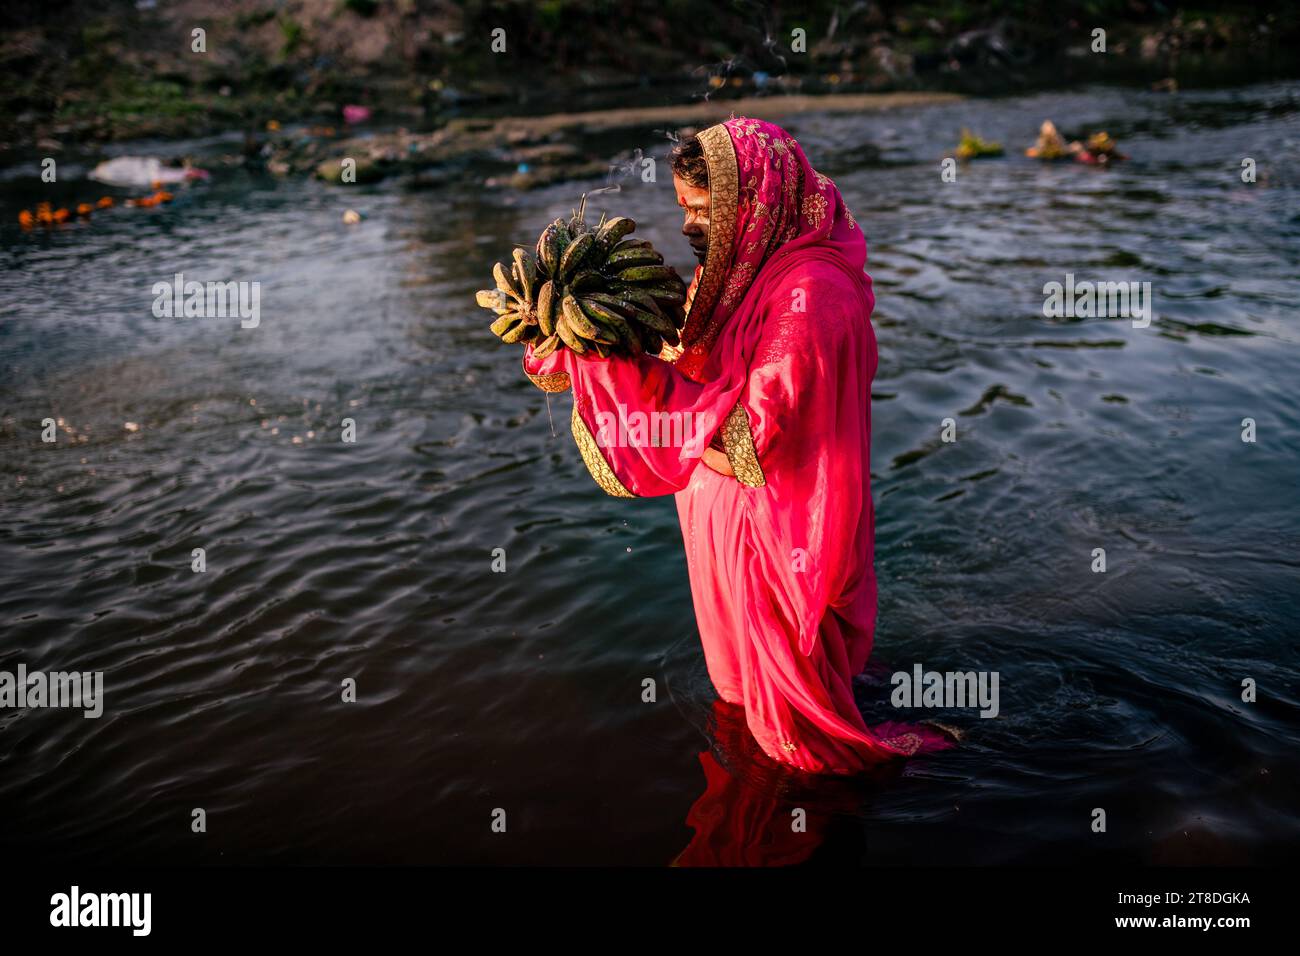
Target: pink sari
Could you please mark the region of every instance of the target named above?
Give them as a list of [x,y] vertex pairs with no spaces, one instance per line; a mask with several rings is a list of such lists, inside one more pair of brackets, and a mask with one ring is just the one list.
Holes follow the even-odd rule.
[[[874,515],[870,491],[870,388],[878,360],[870,316],[875,301],[865,269],[866,241],[831,180],[813,170],[796,141],[774,124],[739,117],[701,132],[710,179],[711,215],[708,256],[691,285],[681,348],[653,356],[599,358],[562,349],[539,361],[526,348],[523,368],[533,382],[547,391],[574,390],[572,432],[591,475],[608,494],[627,497],[675,494],[687,557],[694,606],[710,678],[723,700],[744,705],[748,727],[769,758],[812,773],[855,773],[888,758],[951,747],[945,735],[926,726],[892,723],[869,728],[854,704],[851,684],[871,653],[876,613],[876,584],[873,566]],[[701,463],[710,443],[726,452],[734,478]]]

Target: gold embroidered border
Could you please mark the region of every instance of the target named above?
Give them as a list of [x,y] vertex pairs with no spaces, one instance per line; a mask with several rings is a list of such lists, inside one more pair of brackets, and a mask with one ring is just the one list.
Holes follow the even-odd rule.
[[716,324],[710,323],[711,315],[721,293],[735,238],[739,176],[735,148],[725,124],[717,124],[698,133],[708,168],[710,195],[710,223],[706,261],[693,299],[687,304],[686,319],[681,335],[683,346],[691,347],[699,345],[706,354],[718,332]]
[[721,429],[726,455],[737,480],[748,487],[765,487],[765,477],[757,458],[753,442],[751,428],[747,413],[742,404],[738,402],[726,418]]
[[665,344],[660,352],[658,357],[663,360],[669,362],[675,362],[683,352],[681,345],[675,346]]
[[965,732],[959,728],[953,725],[934,720],[926,719],[919,723],[934,727],[945,733],[954,741],[961,741],[965,736]]
[[922,741],[919,735],[912,733],[905,733],[900,736],[880,739],[883,743],[905,755],[913,755],[920,749]]
[[568,373],[563,371],[541,374],[528,373],[525,367],[525,374],[534,385],[545,392],[562,392],[570,389],[571,383]]
[[571,431],[588,470],[596,482],[607,494],[617,497],[636,497],[620,482],[615,473],[604,457],[597,444],[579,413],[576,397],[571,419]]

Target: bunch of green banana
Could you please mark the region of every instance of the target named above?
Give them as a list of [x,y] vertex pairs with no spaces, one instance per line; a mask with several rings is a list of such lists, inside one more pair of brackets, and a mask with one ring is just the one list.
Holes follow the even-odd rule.
[[680,307],[687,296],[684,282],[647,240],[625,238],[635,230],[635,222],[627,217],[604,218],[592,229],[584,220],[586,196],[570,220],[557,219],[545,227],[532,254],[516,248],[510,268],[498,262],[493,271],[496,288],[477,292],[477,303],[498,315],[490,330],[507,343],[534,342],[533,354],[542,359],[564,345],[581,355],[591,349],[604,358],[612,354],[659,353],[665,344],[679,345]]

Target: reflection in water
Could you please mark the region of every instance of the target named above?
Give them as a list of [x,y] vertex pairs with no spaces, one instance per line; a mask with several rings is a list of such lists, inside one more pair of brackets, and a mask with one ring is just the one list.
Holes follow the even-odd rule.
[[695,831],[692,840],[670,864],[676,866],[781,866],[806,862],[823,843],[835,816],[853,814],[861,804],[864,782],[888,779],[893,761],[883,765],[881,771],[860,775],[856,781],[834,780],[812,783],[807,776],[781,766],[763,754],[748,729],[743,707],[720,700],[714,700],[710,733],[714,746],[698,754],[707,788],[690,809],[685,822]]

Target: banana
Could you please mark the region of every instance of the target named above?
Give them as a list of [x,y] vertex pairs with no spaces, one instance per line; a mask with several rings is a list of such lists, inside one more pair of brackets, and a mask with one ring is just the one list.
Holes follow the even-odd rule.
[[566,346],[578,354],[584,354],[587,348],[570,327],[568,323],[567,315],[560,315],[556,322],[556,333]]
[[601,257],[606,256],[620,240],[634,231],[636,227],[635,221],[627,217],[613,217],[604,224],[596,235],[599,246],[599,253]]
[[568,232],[561,220],[557,219],[546,227],[539,238],[537,248],[537,259],[543,272],[550,277],[554,277],[558,268],[561,255],[568,243]]
[[513,344],[521,340],[527,332],[530,327],[524,322],[520,321],[519,323],[508,330],[500,337],[503,342],[509,344]]
[[655,300],[661,304],[679,305],[685,302],[686,297],[684,289],[678,287],[658,286],[644,287],[644,291],[648,292]]
[[631,319],[654,330],[666,338],[676,336],[676,328],[672,321],[659,309],[652,296],[643,293],[637,298],[641,301],[634,301],[630,292],[622,298],[604,293],[588,293],[580,301],[588,314],[597,319],[602,318],[601,314],[592,315],[593,311],[589,306],[604,306],[624,319]]
[[642,343],[646,352],[651,355],[656,355],[662,350],[664,341],[662,337],[655,331],[645,327],[640,327],[639,331]]
[[519,291],[515,286],[505,267],[502,263],[498,262],[493,266],[493,274],[497,287],[500,291],[509,295],[522,302],[523,298]]
[[656,330],[662,339],[670,345],[677,346],[681,343],[680,335],[677,329],[673,328],[670,332],[666,333]]
[[541,359],[547,357],[562,343],[558,334],[553,333],[534,345],[532,354],[536,358]]
[[607,280],[596,271],[580,271],[568,282],[568,290],[575,294],[591,289],[599,289],[607,284]]
[[629,283],[656,283],[665,284],[671,280],[677,279],[677,274],[672,267],[664,265],[644,265],[623,269],[617,273],[617,278],[621,281]]
[[530,304],[533,299],[535,283],[537,275],[536,266],[533,260],[524,250],[516,248],[513,253],[514,276],[522,291],[524,300]]
[[668,320],[658,316],[652,315],[648,312],[638,312],[636,318],[643,328],[649,329],[670,345],[681,345],[681,336],[677,331],[677,327]]
[[507,330],[513,327],[520,319],[519,313],[506,313],[495,320],[490,327],[490,331],[495,335],[499,337],[504,335]]
[[640,292],[656,300],[662,308],[664,304],[675,305],[685,303],[685,288],[658,283],[652,285],[619,283],[615,285],[614,292],[621,297],[631,299],[635,293]]
[[553,221],[556,249],[556,257],[554,269],[558,273],[559,262],[565,251],[574,237],[567,227],[566,221],[558,218]]
[[613,335],[617,343],[621,343],[627,352],[634,354],[641,352],[640,342],[632,325],[614,309],[610,308],[598,301],[578,300],[583,311],[592,321]]
[[576,271],[578,267],[584,260],[595,242],[595,236],[591,233],[585,233],[578,236],[565,250],[561,258],[558,274],[562,281],[567,281]]
[[665,336],[677,333],[673,323],[662,316],[653,314],[645,310],[638,310],[633,317],[642,325],[651,329]]
[[642,342],[636,329],[632,325],[625,324],[624,330],[620,336],[620,340],[627,352],[631,355],[636,355],[644,351]]
[[566,294],[561,303],[563,313],[568,322],[569,327],[576,333],[587,339],[595,339],[599,334],[599,329],[589,320],[576,299],[572,294]]
[[594,322],[604,326],[615,332],[620,339],[625,338],[626,331],[630,328],[624,316],[600,302],[585,298],[579,301],[580,307],[587,317]]
[[578,354],[593,353],[606,357],[618,354],[658,353],[666,342],[677,345],[687,285],[647,239],[628,238],[637,226],[631,218],[602,216],[594,226],[585,221],[586,196],[568,219],[558,218],[547,224],[536,242],[535,254],[523,248],[513,249],[509,264],[497,263],[492,270],[496,288],[476,292],[476,304],[496,313],[490,330],[505,342],[533,342],[534,354],[543,359],[565,345]]
[[667,319],[669,318],[657,302],[652,294],[640,288],[628,288],[621,295],[624,300],[644,310]]
[[627,298],[603,292],[586,292],[579,297],[580,305],[589,302],[595,302],[607,307],[617,313],[623,318],[631,318],[636,310],[636,305]]
[[542,335],[551,336],[555,333],[554,294],[555,287],[552,280],[547,280],[540,288],[537,295],[536,312]]
[[497,289],[479,290],[476,294],[476,302],[480,307],[494,310],[499,314],[510,310],[504,294]]
[[620,250],[617,249],[610,253],[605,262],[607,272],[615,272],[632,267],[650,265],[659,265],[663,263],[663,257],[651,248],[632,248]]

